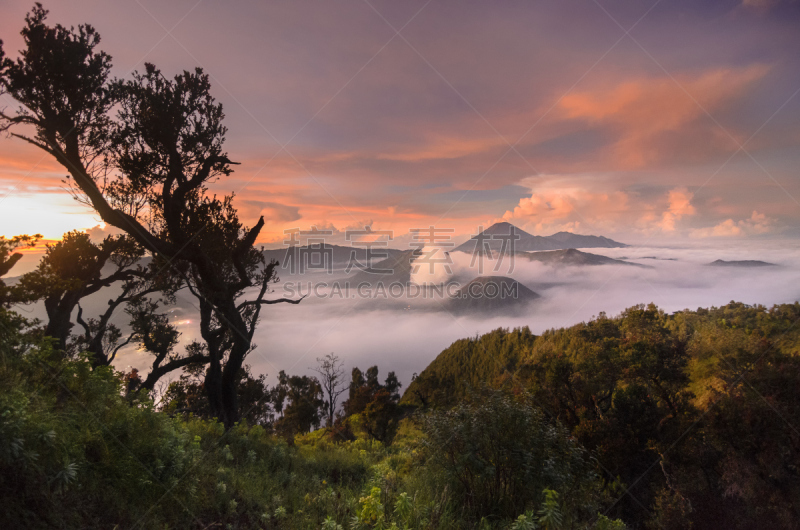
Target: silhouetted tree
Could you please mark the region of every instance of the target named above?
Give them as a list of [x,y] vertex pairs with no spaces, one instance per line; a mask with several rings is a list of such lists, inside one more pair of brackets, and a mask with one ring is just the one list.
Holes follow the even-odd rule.
[[[46,252],[35,270],[23,275],[19,281],[19,299],[28,302],[43,301],[48,320],[43,334],[57,339],[57,348],[66,352],[71,330],[74,326],[72,315],[82,299],[118,282],[126,282],[123,292],[142,290],[146,272],[143,267],[131,268],[143,255],[143,249],[131,239],[124,236],[109,236],[98,244],[93,243],[86,233],[75,231],[64,234],[61,241],[47,246]],[[98,350],[94,364],[106,364]],[[124,297],[112,306],[112,310],[125,301]]]
[[320,376],[319,381],[323,391],[325,398],[324,406],[326,418],[326,426],[331,428],[334,424],[335,415],[337,408],[337,402],[340,395],[349,389],[344,385],[343,378],[344,372],[342,368],[343,362],[335,354],[331,353],[323,357],[317,359],[318,366],[314,369]]
[[[152,261],[146,265],[138,263],[143,253],[141,247],[128,236],[109,236],[99,244],[93,243],[87,234],[75,231],[65,234],[62,240],[47,247],[46,253],[35,270],[22,276],[15,288],[17,302],[32,302],[43,300],[48,319],[43,333],[58,340],[57,346],[65,353],[89,352],[92,366],[108,366],[113,362],[118,352],[129,343],[138,343],[142,349],[153,355],[152,364],[145,380],[133,378],[129,390],[145,389],[152,392],[157,381],[169,372],[194,364],[206,362],[209,356],[203,351],[188,348],[183,355],[175,351],[179,334],[166,315],[158,312],[161,305],[173,301],[174,292],[180,286],[164,267],[157,269]],[[86,318],[79,301],[115,283],[121,285],[120,291],[110,299],[104,312],[96,318]],[[124,340],[122,331],[110,321],[115,313],[123,308],[129,317],[131,332]],[[74,326],[72,315],[77,306],[75,321],[82,328],[82,332],[71,336],[70,331]],[[155,293],[159,293],[159,298],[150,298]]]
[[[193,415],[197,417],[209,419],[214,417],[204,387],[204,376],[205,366],[201,364],[188,365],[184,373],[176,380],[171,382],[164,393],[161,400],[163,409],[173,414]],[[266,383],[266,378],[264,374],[254,377],[249,366],[245,365],[242,370],[238,388],[240,399],[240,417],[250,425],[270,426],[274,419],[274,412],[272,406],[272,392]],[[194,343],[188,348],[193,349],[204,347],[198,343]]]
[[[42,237],[39,233],[32,236],[24,235],[15,236],[10,239],[6,239],[5,236],[0,236],[0,277],[7,275],[23,256],[21,253],[14,251],[17,249],[33,247]],[[12,290],[7,287],[4,281],[0,278],[0,307],[7,307],[16,302],[16,296]],[[2,44],[0,40],[0,49]]]
[[277,432],[290,439],[296,434],[309,432],[321,424],[321,413],[324,409],[323,390],[317,378],[306,376],[287,376],[284,371],[280,371],[278,385],[273,388],[273,407],[281,416],[275,421],[275,428]]
[[[250,229],[240,222],[228,196],[220,198],[207,192],[208,183],[231,173],[231,163],[223,149],[225,134],[222,108],[210,94],[209,78],[199,68],[168,79],[154,66],[147,63],[145,73],[135,73],[132,80],[108,80],[112,60],[107,53],[96,50],[101,38],[91,25],[80,25],[77,29],[45,25],[46,12],[38,3],[27,17],[22,33],[25,46],[16,62],[4,57],[0,66],[0,88],[22,105],[17,113],[0,112],[0,130],[16,130],[16,126],[32,126],[35,135],[11,134],[36,146],[53,156],[69,173],[68,182],[77,197],[94,208],[105,222],[128,234],[156,259],[180,273],[200,304],[200,329],[208,356],[205,387],[213,413],[230,428],[238,418],[237,386],[244,360],[252,347],[252,339],[263,305],[291,301],[265,299],[270,283],[276,281],[275,262],[267,263],[254,244],[264,224],[263,217]],[[260,287],[254,299],[239,301],[245,289],[254,285]]]

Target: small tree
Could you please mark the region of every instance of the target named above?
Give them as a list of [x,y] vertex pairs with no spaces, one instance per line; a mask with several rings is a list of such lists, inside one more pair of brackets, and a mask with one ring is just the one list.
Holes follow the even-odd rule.
[[344,363],[335,354],[331,353],[323,357],[317,359],[318,366],[312,369],[320,375],[319,381],[325,396],[324,406],[326,418],[326,426],[330,428],[334,425],[334,422],[338,399],[341,394],[348,390],[349,387],[344,385],[343,377],[344,371],[342,368]]
[[[171,382],[164,393],[161,401],[163,410],[173,414],[191,415],[208,419],[213,418],[213,414],[203,387],[203,374],[205,367],[201,364],[188,365],[185,372],[176,380]],[[266,383],[266,375],[262,374],[256,377],[252,374],[249,366],[245,365],[242,371],[238,390],[242,403],[240,411],[240,417],[250,425],[270,426],[275,418],[272,406],[272,392]],[[203,345],[198,343],[192,343],[188,349],[202,349]]]
[[398,404],[400,397],[399,390],[402,386],[394,372],[389,372],[383,385],[379,381],[379,372],[377,366],[372,366],[364,373],[356,367],[353,369],[348,399],[343,403],[344,412],[348,416],[360,414],[362,418],[362,426],[369,436],[381,442],[390,442],[393,437],[402,414],[402,410]]
[[[159,379],[168,373],[188,365],[207,362],[209,356],[202,350],[189,348],[182,354],[175,351],[180,333],[170,323],[167,315],[158,311],[162,305],[174,301],[174,292],[181,286],[170,270],[151,260],[142,265],[143,249],[132,238],[125,236],[109,236],[98,244],[93,243],[86,233],[75,231],[65,234],[61,241],[47,246],[46,253],[35,270],[22,276],[15,288],[15,301],[28,303],[42,300],[48,317],[43,333],[57,340],[56,346],[64,355],[88,351],[93,367],[111,365],[119,351],[130,342],[138,343],[142,349],[154,355],[148,376],[143,380],[136,378],[131,380],[130,390],[146,389],[151,392]],[[114,284],[121,284],[121,290],[109,300],[106,309],[97,317],[87,317],[80,304],[82,300]],[[112,316],[123,309],[129,315],[131,331],[127,338],[123,338],[122,330],[112,323]],[[72,316],[77,307],[75,321],[83,331],[74,335],[70,332],[74,326]],[[157,293],[158,298],[150,298]]]
[[290,439],[296,434],[309,432],[320,425],[321,421],[320,413],[323,409],[324,403],[322,387],[316,378],[307,376],[287,376],[284,371],[280,371],[278,385],[272,391],[274,408],[281,416],[275,423],[275,428],[277,432]]
[[[134,269],[133,265],[143,256],[143,249],[133,240],[124,236],[109,236],[98,244],[93,243],[85,232],[73,231],[65,234],[60,242],[47,245],[46,252],[35,270],[20,277],[18,289],[20,301],[28,302],[43,301],[48,320],[43,333],[57,340],[57,348],[66,353],[71,330],[74,325],[71,317],[81,300],[117,282],[125,282],[123,294],[109,304],[108,316],[102,324],[107,324],[115,308],[128,300],[128,296],[133,292],[148,290],[146,284],[147,271],[141,266]],[[106,364],[107,357],[97,348],[94,359],[95,365]],[[100,326],[95,329],[93,335],[102,341],[107,326]]]

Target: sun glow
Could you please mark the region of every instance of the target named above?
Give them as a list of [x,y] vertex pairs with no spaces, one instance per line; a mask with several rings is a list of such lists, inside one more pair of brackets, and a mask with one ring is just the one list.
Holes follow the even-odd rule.
[[67,194],[46,193],[34,195],[15,195],[13,192],[0,201],[0,229],[6,237],[22,234],[42,234],[45,239],[60,240],[63,234],[71,230],[84,230],[97,225],[101,223],[96,213],[77,203]]

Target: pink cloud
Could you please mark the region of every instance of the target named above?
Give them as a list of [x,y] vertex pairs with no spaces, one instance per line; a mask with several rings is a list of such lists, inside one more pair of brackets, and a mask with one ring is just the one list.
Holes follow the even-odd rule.
[[690,232],[690,236],[696,238],[721,237],[731,237],[757,235],[769,232],[774,229],[775,221],[764,214],[753,211],[749,218],[736,221],[732,219],[728,219],[712,227],[695,229]]
[[659,227],[666,232],[674,232],[676,222],[685,216],[690,216],[695,214],[695,209],[692,205],[691,200],[694,195],[685,188],[678,188],[670,191],[668,200],[669,204],[667,211],[663,212]]

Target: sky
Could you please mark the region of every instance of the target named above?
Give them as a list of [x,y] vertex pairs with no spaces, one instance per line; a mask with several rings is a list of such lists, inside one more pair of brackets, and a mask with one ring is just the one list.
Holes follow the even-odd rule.
[[[241,219],[252,226],[262,214],[267,222],[259,243],[280,247],[287,229],[326,228],[342,241],[345,230],[367,227],[395,231],[394,247],[408,245],[410,228],[449,227],[461,238],[502,219],[538,235],[565,230],[647,245],[679,241],[743,242],[752,239],[794,240],[800,233],[800,2],[793,0],[696,1],[676,0],[503,1],[499,2],[355,0],[325,2],[111,1],[46,2],[50,23],[91,24],[102,34],[101,47],[113,57],[113,75],[124,78],[150,61],[170,75],[199,66],[211,76],[213,94],[224,106],[228,131],[226,147],[231,159],[241,163],[231,176],[212,185],[216,193],[235,193]],[[38,232],[51,240],[72,229],[108,230],[94,213],[72,199],[60,183],[65,173],[51,158],[18,140],[0,137],[0,235]],[[0,6],[0,36],[10,57],[22,46],[19,31],[32,2],[5,0]],[[0,105],[13,105],[5,94]]]

